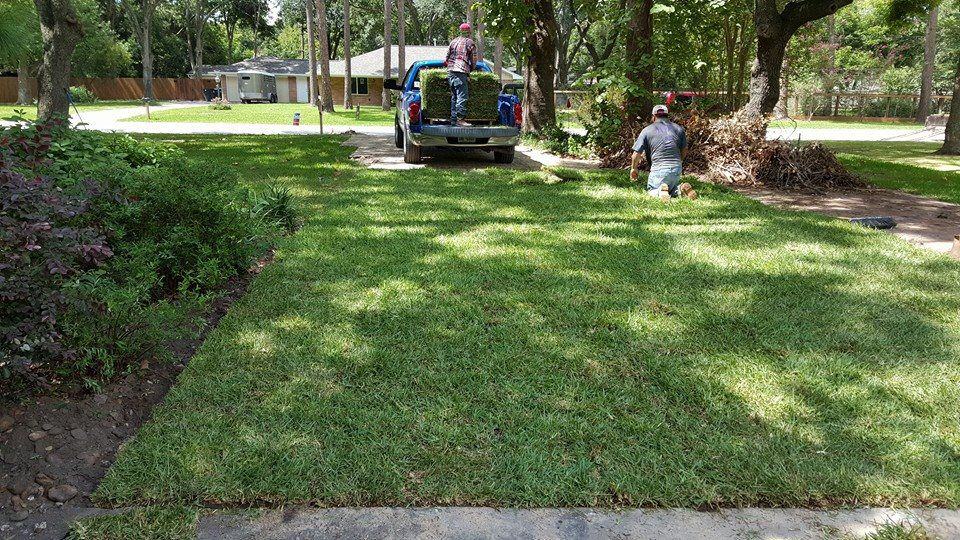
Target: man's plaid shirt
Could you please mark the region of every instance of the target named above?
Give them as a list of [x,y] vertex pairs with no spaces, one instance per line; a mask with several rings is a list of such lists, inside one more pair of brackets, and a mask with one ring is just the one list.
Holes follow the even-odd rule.
[[459,36],[450,43],[446,60],[446,65],[451,72],[471,73],[475,69],[479,59],[474,41],[470,37]]

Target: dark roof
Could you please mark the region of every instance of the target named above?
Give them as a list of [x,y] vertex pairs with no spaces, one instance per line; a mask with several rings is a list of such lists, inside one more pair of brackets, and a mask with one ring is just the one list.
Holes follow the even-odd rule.
[[201,75],[209,75],[215,73],[235,73],[241,71],[261,71],[278,75],[303,75],[308,73],[309,69],[309,64],[308,60],[296,59],[281,59],[274,57],[256,57],[229,65],[204,65],[201,69]]

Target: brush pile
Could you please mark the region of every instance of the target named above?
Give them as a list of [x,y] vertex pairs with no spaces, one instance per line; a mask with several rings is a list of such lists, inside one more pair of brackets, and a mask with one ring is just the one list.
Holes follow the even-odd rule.
[[[783,189],[830,189],[860,187],[866,185],[860,178],[846,170],[831,150],[818,143],[800,145],[783,141],[768,141],[765,137],[767,122],[761,118],[752,118],[740,113],[712,119],[695,109],[676,116],[675,121],[685,127],[689,148],[684,164],[687,171],[699,174],[706,180],[717,183],[743,185],[762,185]],[[601,158],[604,166],[621,167],[628,166],[631,152],[629,148],[624,148]],[[631,135],[624,134],[631,144],[639,133],[641,126],[624,125],[624,131],[630,130]]]

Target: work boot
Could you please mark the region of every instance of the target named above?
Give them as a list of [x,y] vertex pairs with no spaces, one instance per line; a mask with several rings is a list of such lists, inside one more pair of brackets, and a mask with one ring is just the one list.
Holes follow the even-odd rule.
[[659,189],[659,197],[661,201],[665,202],[669,202],[671,199],[670,188],[667,183],[662,183]]
[[686,197],[691,200],[694,200],[698,198],[698,195],[691,184],[684,182],[679,187],[681,195]]

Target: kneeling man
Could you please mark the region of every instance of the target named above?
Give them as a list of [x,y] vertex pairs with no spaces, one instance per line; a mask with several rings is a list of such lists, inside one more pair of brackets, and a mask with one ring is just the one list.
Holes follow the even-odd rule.
[[684,128],[672,122],[666,105],[656,105],[652,111],[652,123],[642,130],[634,144],[630,177],[637,181],[640,162],[644,157],[651,166],[646,189],[650,195],[659,197],[664,200],[683,195],[693,200],[698,196],[689,183],[680,183],[682,171],[682,162],[687,150],[686,134]]

